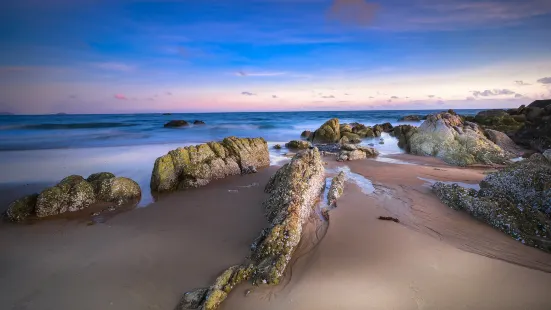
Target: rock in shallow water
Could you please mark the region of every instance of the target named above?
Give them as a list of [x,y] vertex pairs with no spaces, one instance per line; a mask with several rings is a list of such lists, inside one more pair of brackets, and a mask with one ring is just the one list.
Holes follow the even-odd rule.
[[448,185],[439,182],[433,185],[433,189],[436,194],[445,204],[454,209],[465,211],[525,244],[550,252],[551,251],[551,163],[539,156],[535,156],[507,167],[504,169],[489,175],[480,183],[480,191],[460,187],[456,184]]
[[249,171],[251,166],[257,168],[264,167],[270,164],[268,148],[265,140],[261,138],[243,138],[229,137],[220,142],[214,142],[181,148],[172,151],[156,160],[152,173],[150,185],[152,192],[164,192],[203,186],[207,184],[212,180],[226,177],[232,175],[239,175],[245,171]]
[[16,200],[9,205],[6,214],[9,219],[14,222],[19,222],[23,221],[29,217],[34,211],[38,195],[39,194],[33,194]]
[[183,120],[173,120],[171,121],[170,121],[163,126],[166,128],[173,128],[189,126],[189,124],[187,121]]
[[339,141],[341,136],[340,132],[339,119],[335,118],[329,120],[323,124],[320,128],[315,131],[311,137],[313,144],[322,143],[335,143]]
[[343,193],[345,181],[345,174],[342,170],[337,176],[332,179],[330,187],[327,194],[327,198],[328,204],[329,206],[333,206],[335,205],[337,200]]
[[92,204],[96,202],[96,199],[93,186],[85,180],[82,176],[74,175],[62,179],[62,181],[55,186],[47,189],[40,193],[38,197],[35,212],[38,217],[45,217],[59,214],[67,212],[73,212],[81,210],[88,207]]

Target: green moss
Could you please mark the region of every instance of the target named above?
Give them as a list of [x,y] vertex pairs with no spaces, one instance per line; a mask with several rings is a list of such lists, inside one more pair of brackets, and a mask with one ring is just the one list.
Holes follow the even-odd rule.
[[178,176],[174,166],[173,160],[171,154],[167,154],[163,156],[158,158],[155,162],[152,174],[150,186],[152,191],[161,192],[170,191],[176,189],[178,184]]
[[224,158],[228,155],[226,155],[226,150],[220,143],[214,142],[210,142],[208,143],[207,143],[217,157]]
[[217,309],[222,302],[227,298],[227,293],[221,290],[215,289],[209,292],[206,297],[203,306],[203,310],[213,310]]
[[19,222],[23,221],[29,217],[30,215],[34,213],[35,208],[38,196],[38,194],[31,194],[33,195],[26,196],[17,200],[13,201],[8,207],[6,214],[9,219],[14,222]]
[[313,143],[334,143],[338,142],[341,136],[340,131],[339,120],[336,118],[332,118],[334,119],[329,120],[322,125],[319,129],[314,132],[313,137]]
[[105,180],[108,179],[113,178],[116,176],[112,173],[108,172],[99,172],[101,173],[96,173],[92,174],[86,179],[88,182],[92,182]]

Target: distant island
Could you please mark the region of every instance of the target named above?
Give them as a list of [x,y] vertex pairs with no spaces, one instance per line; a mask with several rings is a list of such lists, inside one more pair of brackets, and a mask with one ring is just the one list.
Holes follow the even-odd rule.
[[57,113],[54,115],[69,115],[67,113],[59,112],[61,113]]
[[14,113],[8,112],[0,112],[0,115],[16,115]]

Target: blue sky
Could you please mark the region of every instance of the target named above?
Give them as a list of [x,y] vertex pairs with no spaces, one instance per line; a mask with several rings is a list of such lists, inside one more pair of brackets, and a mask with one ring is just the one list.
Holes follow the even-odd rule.
[[0,110],[21,113],[77,113],[239,111],[404,109],[467,108],[513,107],[551,96],[551,0],[474,1],[470,0],[394,0],[368,2],[361,0],[201,0],[144,1],[124,0],[27,0],[9,1],[0,5]]

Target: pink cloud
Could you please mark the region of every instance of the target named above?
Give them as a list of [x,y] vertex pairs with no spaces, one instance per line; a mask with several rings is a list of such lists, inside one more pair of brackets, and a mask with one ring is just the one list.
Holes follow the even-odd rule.
[[115,99],[122,100],[127,100],[127,97],[125,95],[121,94],[115,94],[114,97]]

